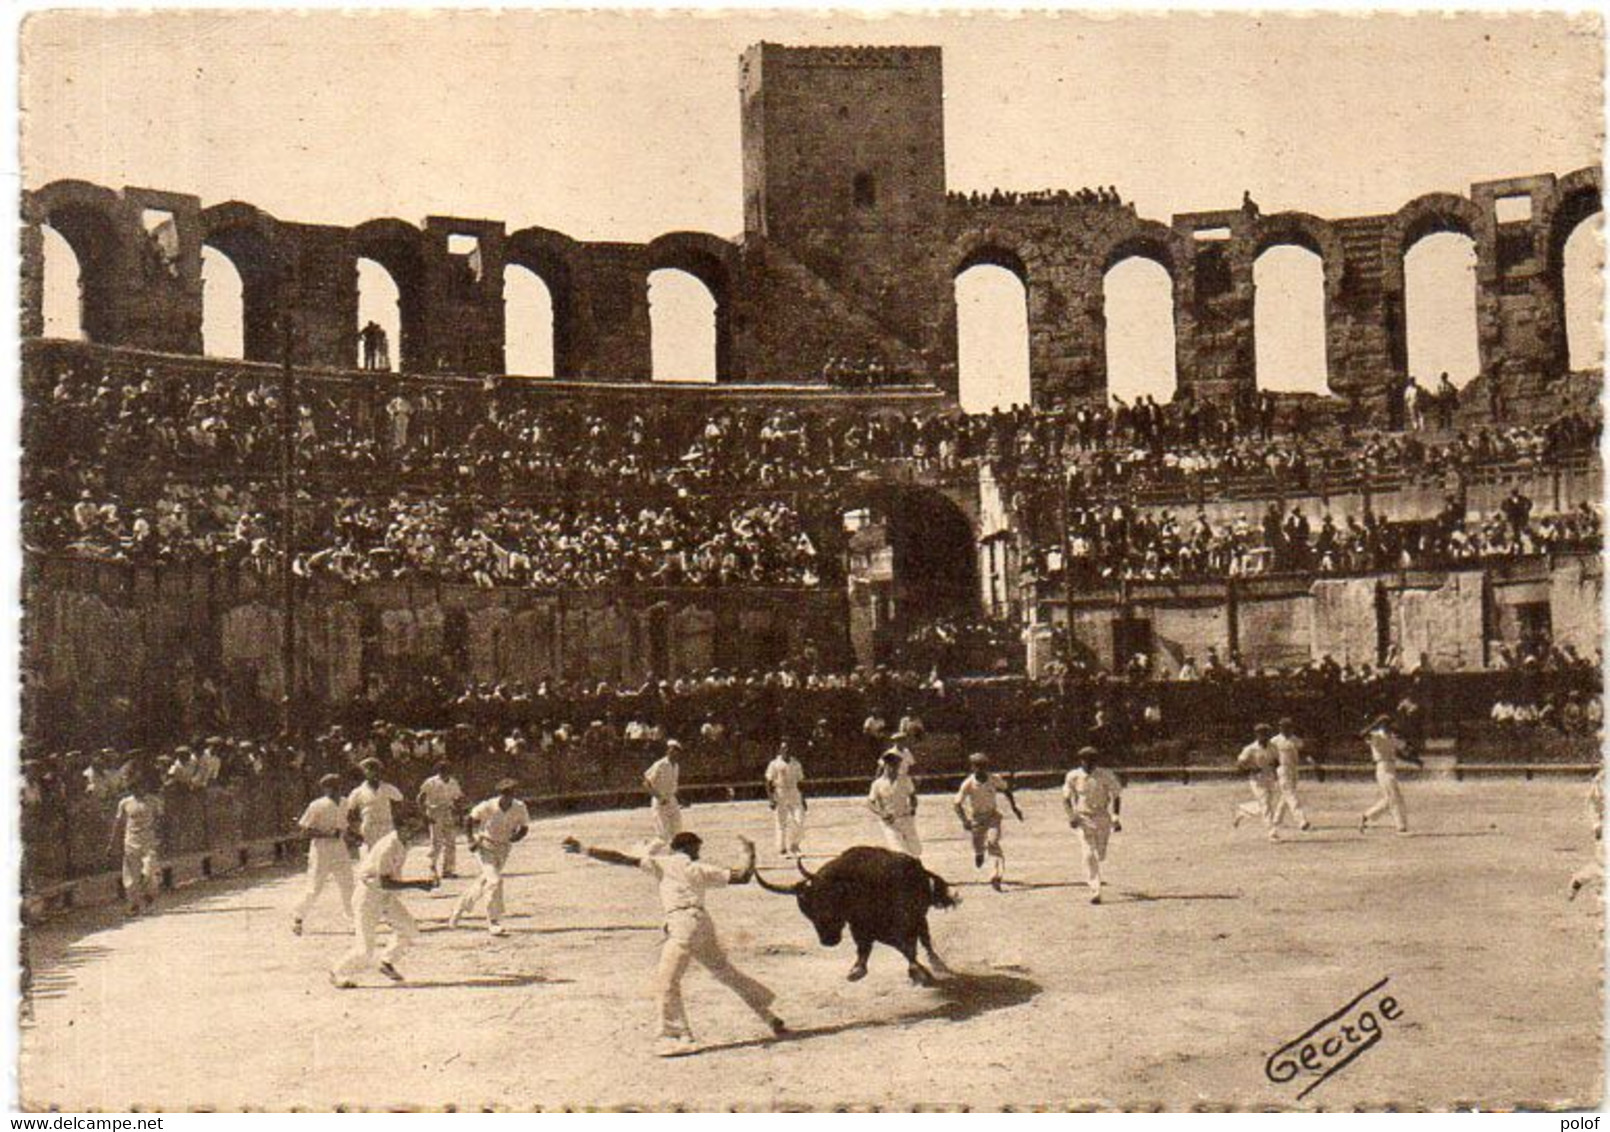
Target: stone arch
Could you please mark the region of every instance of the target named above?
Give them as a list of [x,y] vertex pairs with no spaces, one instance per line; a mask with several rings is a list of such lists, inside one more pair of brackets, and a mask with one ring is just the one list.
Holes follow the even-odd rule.
[[1014,273],[1027,289],[1034,274],[1030,261],[1033,255],[1025,256],[1016,245],[1016,241],[990,229],[966,234],[953,245],[950,275],[954,279],[974,267],[983,266],[999,267]]
[[531,227],[514,232],[509,238],[506,247],[506,262],[530,270],[547,286],[551,299],[553,316],[552,345],[555,377],[564,377],[574,375],[575,321],[575,264],[578,246],[575,240],[561,233],[541,227]]
[[1340,240],[1330,222],[1306,213],[1284,212],[1260,217],[1252,226],[1247,236],[1249,268],[1265,251],[1278,246],[1297,246],[1312,252],[1320,258],[1324,273],[1328,320],[1330,303],[1340,291],[1345,267],[1345,254]]
[[1557,330],[1552,367],[1557,373],[1570,369],[1570,355],[1566,324],[1565,263],[1566,244],[1579,225],[1601,211],[1603,206],[1602,172],[1598,167],[1590,167],[1567,174],[1557,182],[1547,210],[1539,219],[1545,230],[1547,241],[1545,268],[1551,298],[1557,313]]
[[1432,193],[1415,198],[1392,215],[1382,232],[1381,258],[1383,290],[1391,294],[1402,294],[1404,256],[1419,240],[1434,233],[1451,232],[1464,235],[1476,242],[1479,277],[1483,272],[1483,265],[1489,260],[1485,248],[1488,242],[1484,217],[1479,207],[1467,197],[1449,193]]
[[1321,311],[1325,388],[1331,387],[1336,349],[1333,338],[1336,328],[1336,305],[1340,299],[1346,267],[1345,251],[1333,225],[1324,219],[1303,212],[1283,212],[1257,217],[1243,237],[1235,239],[1236,251],[1244,255],[1244,278],[1251,283],[1251,301],[1254,388],[1264,388],[1256,363],[1258,347],[1256,264],[1265,252],[1278,247],[1298,247],[1318,257],[1322,276],[1322,302]]
[[710,293],[714,301],[715,333],[715,376],[717,382],[729,381],[738,376],[733,373],[732,289],[737,275],[737,247],[730,242],[707,233],[688,231],[675,231],[660,236],[648,244],[645,257],[645,278],[657,270],[674,270],[681,271],[699,280]]
[[1104,403],[1110,392],[1110,369],[1108,363],[1107,277],[1112,271],[1127,261],[1138,259],[1155,264],[1163,270],[1171,285],[1170,317],[1174,341],[1173,374],[1175,391],[1183,387],[1186,368],[1182,351],[1185,341],[1182,313],[1189,305],[1189,277],[1194,251],[1189,241],[1171,228],[1158,222],[1142,220],[1112,234],[1094,249],[1091,260],[1099,267],[1095,289],[1101,300],[1095,312],[1096,332],[1101,340],[1095,344],[1094,359],[1100,370],[1100,392]]
[[276,361],[282,353],[281,319],[288,297],[285,292],[292,263],[279,221],[252,205],[233,201],[209,207],[201,212],[202,244],[225,254],[241,277],[243,294],[243,334],[244,358],[256,361]]
[[[864,508],[884,524],[892,568],[893,619],[881,627],[886,637],[900,638],[915,627],[938,618],[972,618],[982,608],[979,579],[977,518],[968,507],[947,492],[927,485],[884,483],[857,484],[840,497],[841,514]],[[851,590],[852,622],[860,613],[852,572]]]
[[[121,201],[114,191],[82,181],[64,180],[51,183],[29,196],[27,212],[30,223],[50,227],[64,238],[77,258],[80,271],[80,327],[89,342],[118,345],[120,339],[119,292],[123,267],[128,261],[130,238]],[[35,269],[42,275],[42,265]]]
[[398,290],[399,301],[400,341],[396,355],[398,372],[421,371],[427,368],[424,299],[426,293],[424,234],[415,226],[394,218],[370,220],[352,230],[352,244],[355,256],[379,263],[391,276]]

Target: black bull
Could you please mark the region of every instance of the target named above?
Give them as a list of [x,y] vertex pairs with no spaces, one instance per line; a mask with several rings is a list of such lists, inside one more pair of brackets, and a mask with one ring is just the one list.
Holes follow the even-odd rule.
[[922,945],[935,969],[944,974],[946,967],[934,951],[927,922],[928,908],[952,908],[958,901],[946,882],[911,856],[878,847],[860,846],[845,851],[813,874],[799,864],[803,879],[789,887],[770,883],[757,874],[757,882],[766,890],[796,897],[802,912],[812,923],[823,946],[838,946],[847,925],[858,952],[848,977],[852,982],[865,976],[873,944],[882,942],[900,952],[908,961],[908,973],[912,981],[928,985],[934,977],[917,959],[917,946]]

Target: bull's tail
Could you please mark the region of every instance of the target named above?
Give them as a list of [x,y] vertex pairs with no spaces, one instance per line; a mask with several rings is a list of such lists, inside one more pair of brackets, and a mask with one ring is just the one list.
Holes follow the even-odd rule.
[[960,896],[954,892],[947,882],[940,876],[925,868],[925,873],[930,885],[930,906],[934,908],[947,909],[955,907],[960,901]]

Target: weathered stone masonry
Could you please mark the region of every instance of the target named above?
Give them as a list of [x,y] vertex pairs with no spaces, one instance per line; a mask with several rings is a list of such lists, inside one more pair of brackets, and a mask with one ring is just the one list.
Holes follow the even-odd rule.
[[[370,257],[391,272],[401,295],[401,368],[418,373],[501,373],[504,369],[504,270],[518,264],[540,276],[553,294],[556,370],[561,376],[600,381],[643,380],[652,369],[647,277],[660,267],[686,270],[710,288],[717,308],[717,376],[722,381],[795,381],[819,377],[831,358],[876,359],[892,371],[956,392],[955,275],[982,262],[1007,267],[1025,283],[1029,307],[1031,385],[1037,404],[1103,396],[1106,380],[1102,281],[1107,269],[1134,255],[1156,260],[1173,278],[1178,380],[1202,396],[1225,396],[1254,382],[1253,262],[1267,248],[1294,243],[1320,255],[1324,265],[1329,390],[1382,411],[1406,370],[1403,256],[1424,235],[1451,230],[1476,245],[1479,349],[1483,378],[1518,392],[1567,370],[1561,260],[1570,231],[1602,206],[1600,167],[1474,184],[1468,196],[1429,193],[1386,215],[1328,220],[1304,213],[1200,212],[1151,221],[1117,205],[979,204],[945,191],[941,53],[937,48],[795,48],[762,43],[745,52],[740,66],[745,232],[735,241],[700,232],[673,232],[646,244],[581,242],[547,229],[458,217],[428,217],[422,227],[388,217],[348,228],[283,221],[241,201],[203,207],[194,195],[60,181],[22,195],[23,334],[43,333],[41,226],[49,224],[70,243],[81,264],[84,332],[95,343],[180,353],[201,353],[201,250],[207,245],[229,256],[244,281],[246,358],[278,360],[283,316],[291,316],[299,363],[347,368],[356,364],[357,260]],[[1500,224],[1495,201],[1527,197],[1529,217]],[[450,251],[452,236],[474,238],[471,254]],[[147,209],[169,216],[153,228]]]

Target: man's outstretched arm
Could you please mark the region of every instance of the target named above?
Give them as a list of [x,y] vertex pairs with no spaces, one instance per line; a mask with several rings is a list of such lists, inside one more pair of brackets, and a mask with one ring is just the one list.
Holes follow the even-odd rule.
[[641,858],[604,847],[585,845],[573,836],[568,836],[560,843],[566,853],[583,855],[603,863],[635,868],[641,865]]

